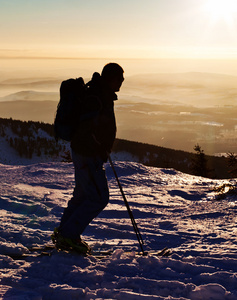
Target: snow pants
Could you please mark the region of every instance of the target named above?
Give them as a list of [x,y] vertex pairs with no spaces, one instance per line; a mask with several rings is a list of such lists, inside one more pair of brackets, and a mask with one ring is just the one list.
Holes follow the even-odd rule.
[[98,157],[88,157],[82,156],[72,151],[72,156],[75,172],[75,187],[72,199],[68,202],[68,206],[64,211],[59,228],[60,233],[65,237],[75,239],[79,238],[82,233],[90,222],[105,208],[109,201],[109,193],[107,179],[105,174],[105,170],[103,166],[103,160]]

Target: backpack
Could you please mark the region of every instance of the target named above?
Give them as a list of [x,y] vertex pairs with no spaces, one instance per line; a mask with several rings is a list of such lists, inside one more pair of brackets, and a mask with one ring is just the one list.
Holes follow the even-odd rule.
[[56,116],[54,122],[54,128],[55,136],[56,140],[61,139],[67,141],[71,141],[75,130],[78,118],[77,117],[80,110],[80,105],[85,97],[86,90],[86,86],[82,77],[75,79],[69,79],[62,82],[60,88],[60,99],[57,107]]

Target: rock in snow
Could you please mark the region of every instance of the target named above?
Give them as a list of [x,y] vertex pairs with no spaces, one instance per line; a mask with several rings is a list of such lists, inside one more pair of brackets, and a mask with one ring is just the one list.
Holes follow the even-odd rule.
[[28,247],[50,243],[51,232],[59,223],[63,210],[72,193],[74,182],[74,173],[72,163],[46,163],[27,165],[0,165],[1,188],[0,203],[0,266],[1,270],[0,295],[2,299],[122,299],[130,300],[137,299],[183,299],[202,300],[237,299],[237,251],[236,222],[237,200],[235,196],[229,196],[219,201],[212,192],[212,188],[228,181],[214,180],[192,176],[170,169],[147,167],[138,163],[117,161],[115,167],[145,243],[144,250],[158,250],[168,246],[173,253],[170,257],[142,256],[135,255],[139,247],[133,228],[109,164],[106,167],[110,190],[110,202],[106,209],[94,220],[84,233],[83,238],[95,249],[112,250],[112,255],[99,259],[93,256],[84,257],[59,251],[48,257],[29,257],[25,259],[13,259],[14,255],[28,252]]

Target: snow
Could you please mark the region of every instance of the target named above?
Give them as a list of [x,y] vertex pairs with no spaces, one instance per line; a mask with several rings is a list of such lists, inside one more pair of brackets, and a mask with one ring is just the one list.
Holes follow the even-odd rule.
[[50,243],[50,234],[59,223],[63,210],[72,193],[74,182],[74,172],[72,163],[48,162],[23,165],[0,165],[1,192],[0,197],[0,270],[1,274],[0,289],[0,299],[58,299],[121,299],[125,300],[144,299],[165,299],[220,300],[224,299],[231,300],[237,299],[237,280],[236,221],[237,201],[236,196],[229,196],[219,201],[211,189],[229,180],[214,180],[188,175],[172,169],[163,169],[145,166],[135,162],[115,161],[115,167],[145,243],[144,247],[146,251],[160,250],[165,247],[172,249],[172,255],[168,257],[158,257],[153,255],[143,256],[135,255],[140,249],[121,195],[109,164],[105,165],[109,184],[111,197],[109,205],[91,224],[84,233],[83,238],[95,249],[112,250],[112,255],[99,259],[93,256],[84,257],[63,252],[55,252],[52,256],[32,257],[13,259],[14,254],[28,253],[28,247]]

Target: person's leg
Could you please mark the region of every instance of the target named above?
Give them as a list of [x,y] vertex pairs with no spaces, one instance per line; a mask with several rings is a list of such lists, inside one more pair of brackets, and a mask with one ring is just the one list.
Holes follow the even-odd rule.
[[102,159],[98,158],[83,157],[73,152],[72,156],[75,168],[75,178],[76,184],[73,195],[73,198],[69,201],[68,206],[65,210],[60,226],[60,233],[65,237],[73,239],[78,239],[86,227],[104,208],[108,204],[109,198],[109,193],[108,186]]
[[[84,157],[73,153],[73,150],[71,154],[74,166],[74,170],[75,186],[73,193],[73,197],[69,200],[67,206],[64,210],[64,212],[62,216],[60,224],[59,229],[64,226],[64,225],[72,215],[80,204],[84,201],[87,197],[86,187],[87,183],[85,183],[86,180],[89,180],[88,176],[87,167],[87,163]],[[84,180],[84,184],[82,184],[81,176]]]

